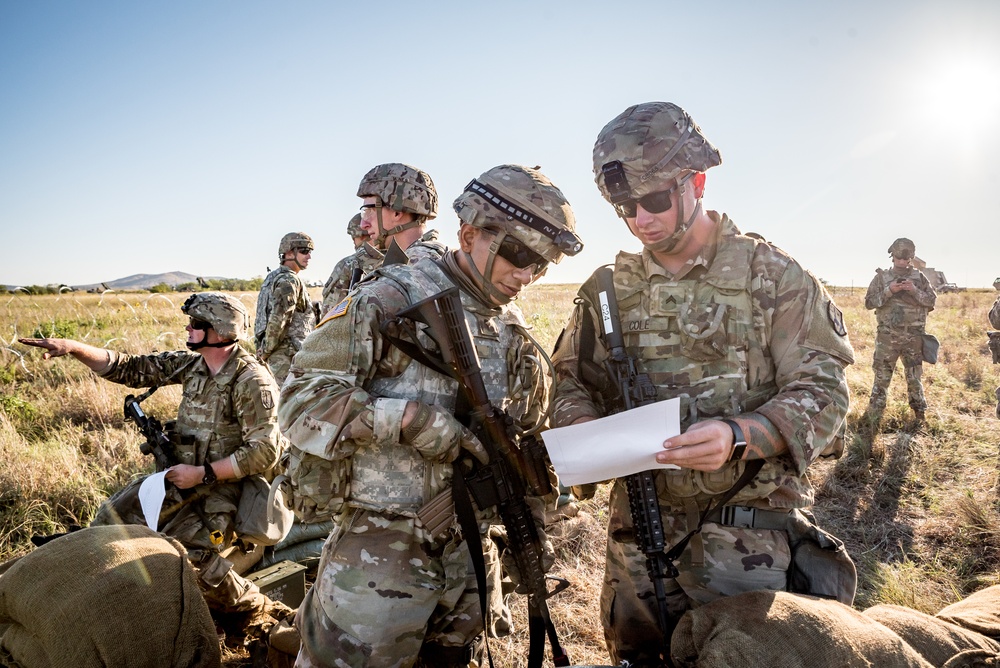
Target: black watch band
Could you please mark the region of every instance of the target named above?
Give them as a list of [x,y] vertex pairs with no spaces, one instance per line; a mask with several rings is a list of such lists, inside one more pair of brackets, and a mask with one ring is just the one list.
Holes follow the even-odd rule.
[[216,474],[210,463],[205,463],[204,466],[205,470],[205,474],[202,480],[202,484],[206,484],[207,485],[215,483],[218,479]]
[[730,462],[736,461],[742,459],[747,446],[747,443],[742,428],[733,420],[725,419],[721,421],[729,426],[733,433],[734,439],[734,448],[728,460]]

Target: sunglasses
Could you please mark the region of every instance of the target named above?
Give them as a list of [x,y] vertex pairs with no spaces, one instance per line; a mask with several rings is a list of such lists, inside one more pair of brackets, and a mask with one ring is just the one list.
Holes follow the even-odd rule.
[[667,190],[650,193],[636,200],[630,199],[615,205],[620,214],[627,218],[631,218],[637,216],[637,205],[641,205],[644,210],[651,214],[659,214],[668,211],[672,207],[671,196],[679,186],[675,186]]
[[501,243],[497,251],[498,255],[518,269],[525,269],[530,268],[532,275],[537,276],[547,268],[548,262],[545,258],[529,248],[521,242],[510,236],[506,236]]
[[296,249],[296,252],[303,255],[309,255],[312,253],[312,249],[306,248],[298,248],[300,249]]
[[206,331],[211,328],[210,323],[201,319],[196,318],[192,317],[189,321],[189,325],[191,329]]

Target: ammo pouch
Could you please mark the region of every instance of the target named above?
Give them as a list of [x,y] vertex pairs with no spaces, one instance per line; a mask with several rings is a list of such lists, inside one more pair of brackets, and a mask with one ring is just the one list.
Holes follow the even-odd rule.
[[937,361],[939,345],[939,341],[931,334],[925,333],[921,335],[922,345],[922,357],[923,361],[934,365]]
[[285,476],[278,476],[270,485],[262,475],[254,475],[243,478],[240,500],[234,522],[234,530],[237,536],[246,541],[266,546],[275,545],[283,539],[291,529],[294,516],[288,501],[291,497],[289,484]]
[[788,514],[786,530],[791,551],[791,562],[788,573],[788,591],[836,600],[849,606],[853,604],[857,583],[856,568],[842,541],[818,527],[810,512],[792,509]]

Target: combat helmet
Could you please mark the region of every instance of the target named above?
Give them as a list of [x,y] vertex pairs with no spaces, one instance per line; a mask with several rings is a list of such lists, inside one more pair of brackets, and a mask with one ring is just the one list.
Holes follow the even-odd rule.
[[348,235],[353,239],[360,237],[366,237],[368,236],[361,226],[361,214],[359,213],[353,216],[348,223],[347,230]]
[[890,256],[905,259],[912,259],[915,255],[915,245],[909,238],[898,238],[890,245],[887,251]]
[[[378,233],[374,240],[374,246],[385,250],[385,240],[391,235],[423,224],[427,220],[435,218],[437,214],[438,198],[434,183],[426,172],[402,163],[388,163],[375,166],[362,178],[357,191],[357,197],[377,197],[376,210]],[[413,220],[388,231],[384,229],[382,218],[382,207],[387,207],[395,211],[413,214]]]
[[[595,143],[593,154],[595,180],[602,196],[613,205],[622,219],[635,216],[635,203],[646,195],[676,188],[684,192],[684,185],[692,176],[722,163],[721,154],[705,137],[690,115],[677,105],[666,102],[649,102],[629,107],[602,129]],[[673,248],[693,222],[701,207],[700,201],[689,219],[685,220],[682,201],[678,213],[678,226],[672,236],[659,242],[653,250],[668,251]]]
[[[311,251],[315,248],[313,241],[310,236],[302,232],[291,232],[284,235],[280,240],[278,249],[279,263],[283,264],[286,261],[285,254],[290,251],[300,248],[305,248]],[[296,257],[291,259],[299,266],[299,270],[304,269]]]
[[575,219],[572,209],[562,192],[544,175],[536,169],[507,164],[492,168],[470,182],[452,205],[462,223],[494,232],[485,274],[479,278],[485,291],[501,303],[510,300],[493,287],[490,279],[495,258],[499,254],[520,269],[536,264],[534,271],[538,276],[549,262],[558,263],[566,255],[577,255],[584,245],[575,232]]
[[192,318],[203,321],[209,324],[224,341],[214,344],[204,343],[187,345],[190,349],[195,350],[202,347],[222,347],[245,338],[249,327],[249,315],[247,310],[240,300],[227,294],[215,292],[192,293],[182,305],[182,312]]

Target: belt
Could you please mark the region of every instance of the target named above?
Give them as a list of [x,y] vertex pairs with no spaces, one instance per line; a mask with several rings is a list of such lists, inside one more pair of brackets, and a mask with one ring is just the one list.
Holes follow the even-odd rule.
[[785,530],[788,522],[789,511],[776,511],[742,506],[728,505],[714,510],[706,517],[705,522],[710,522],[724,526],[771,530]]

